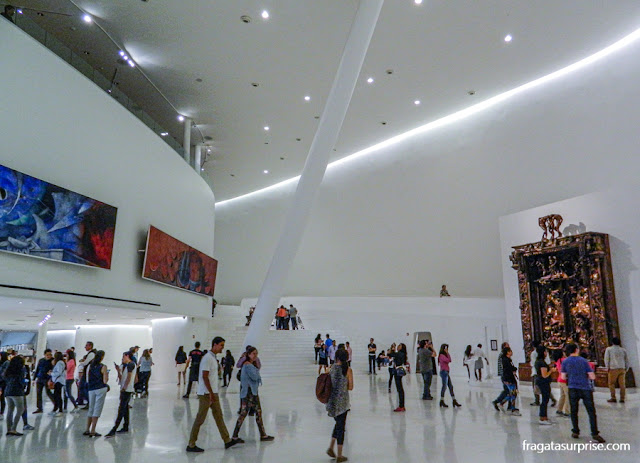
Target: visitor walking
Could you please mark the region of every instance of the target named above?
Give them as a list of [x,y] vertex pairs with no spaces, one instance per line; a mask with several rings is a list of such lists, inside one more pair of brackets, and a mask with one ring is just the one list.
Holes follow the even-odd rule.
[[433,375],[431,358],[434,355],[431,350],[427,349],[427,340],[420,340],[419,347],[417,354],[417,366],[423,378],[423,389],[422,400],[433,400],[430,390],[432,382]]
[[616,403],[616,391],[615,393],[616,383],[620,388],[620,402],[625,403],[626,387],[625,381],[626,377],[626,373],[630,366],[627,353],[625,349],[621,347],[621,340],[617,337],[612,337],[612,345],[605,350],[604,360],[608,373],[608,385],[611,397],[607,402]]
[[597,419],[595,407],[593,399],[593,387],[591,382],[595,380],[595,374],[588,361],[580,356],[578,346],[574,343],[570,343],[565,346],[565,351],[568,356],[562,363],[561,376],[567,381],[569,393],[572,427],[572,437],[577,439],[580,435],[578,413],[579,401],[582,400],[589,417],[592,439],[598,442],[605,442],[605,439],[600,436],[597,425]]
[[405,343],[400,343],[394,357],[395,369],[395,382],[398,395],[399,405],[393,412],[402,412],[406,411],[405,406],[405,396],[402,382],[403,378],[406,374],[407,354],[407,349]]
[[54,408],[49,414],[57,417],[62,416],[63,408],[62,392],[65,386],[66,380],[66,365],[64,361],[62,352],[56,352],[53,361],[54,366],[51,373],[51,380],[54,385],[53,400],[54,398]]
[[35,373],[36,391],[36,397],[37,409],[32,413],[36,414],[43,413],[42,391],[44,390],[53,403],[55,404],[54,395],[48,387],[48,383],[51,378],[50,373],[53,367],[53,357],[51,349],[46,349],[44,352],[44,357],[40,359],[37,365]]
[[104,405],[106,395],[109,389],[108,382],[108,371],[106,366],[102,363],[105,353],[100,350],[94,353],[93,359],[87,367],[87,374],[86,372],[89,405],[87,419],[87,427],[83,435],[91,437],[101,437],[101,435],[95,431],[98,420],[101,415]]
[[327,351],[327,354],[329,358],[329,364],[332,365],[335,363],[335,354],[337,350],[337,348],[335,340],[333,340]]
[[503,348],[501,361],[502,363],[502,381],[507,390],[507,394],[502,398],[502,393],[499,397],[500,400],[496,399],[493,406],[500,410],[505,401],[508,401],[508,410],[515,416],[521,416],[519,409],[516,406],[516,400],[518,391],[517,386],[517,376],[516,378],[517,367],[515,367],[511,358],[513,354],[512,350],[508,345]]
[[[350,409],[349,391],[353,390],[354,385],[353,378],[353,373],[351,369],[348,365],[348,355],[346,351],[341,350],[336,353],[336,365],[330,370],[331,383],[332,387],[330,396],[326,405],[326,409],[330,417],[334,418],[335,422],[329,447],[326,452],[331,458],[335,458],[338,463],[347,461],[347,457],[343,456],[343,449],[347,415]],[[337,442],[337,455],[334,449]]]
[[241,403],[240,413],[235,426],[232,439],[240,444],[244,442],[238,435],[244,421],[249,411],[253,411],[255,415],[258,428],[260,435],[260,441],[271,441],[275,438],[267,434],[264,428],[261,406],[258,392],[259,387],[262,383],[260,372],[255,363],[259,353],[255,347],[248,347],[246,354],[246,360],[242,368],[240,381],[241,385],[240,393]]
[[7,352],[0,352],[0,420],[4,420],[4,415],[6,408],[6,401],[5,397],[4,390],[6,386],[3,374],[8,367],[9,363],[9,358]]
[[6,367],[2,378],[4,382],[4,394],[7,405],[7,436],[23,436],[23,434],[17,431],[17,425],[24,411],[25,400],[24,383],[24,357],[17,355],[11,359]]
[[370,342],[368,345],[368,356],[369,374],[377,374],[375,366],[376,352],[377,347],[375,343],[374,342],[374,338],[370,338]]
[[187,390],[183,397],[184,398],[189,398],[191,391],[193,383],[198,381],[200,363],[204,354],[200,349],[201,343],[197,340],[194,345],[194,349],[190,351],[188,356],[187,365],[185,365],[189,367],[189,380]]
[[478,344],[476,348],[474,349],[473,353],[473,357],[475,360],[474,369],[474,373],[478,381],[482,383],[482,370],[484,366],[483,358],[486,362],[488,366],[489,364],[488,360],[482,348],[482,344]]
[[448,406],[444,400],[445,392],[448,387],[452,400],[453,408],[462,406],[456,401],[453,387],[450,376],[450,369],[451,357],[448,351],[448,344],[445,343],[441,345],[438,357],[440,372],[440,376],[442,380],[440,407],[448,408]]
[[178,377],[178,381],[177,385],[180,386],[181,384],[181,377],[182,379],[182,384],[186,384],[186,378],[187,356],[184,350],[184,346],[179,346],[178,350],[175,356],[176,369]]
[[326,344],[322,343],[321,347],[320,348],[318,356],[319,357],[318,366],[319,364],[318,373],[319,375],[321,371],[324,367],[324,371],[326,374],[328,367],[328,356]]
[[345,350],[347,351],[348,355],[348,366],[351,367],[352,355],[352,347],[351,349],[350,344],[347,340]]
[[291,329],[294,330],[298,330],[298,326],[297,319],[298,312],[297,308],[290,304],[289,312],[289,316],[291,321]]
[[556,371],[555,364],[549,365],[545,360],[547,348],[543,345],[539,345],[537,348],[537,359],[535,364],[537,384],[541,394],[541,402],[539,412],[539,423],[542,425],[549,425],[554,424],[548,419],[547,412],[547,407],[551,393],[551,374]]
[[[125,351],[122,356],[122,361],[120,366],[116,365],[118,376],[118,382],[120,391],[118,412],[116,420],[114,425],[105,438],[111,438],[115,437],[116,433],[127,433],[129,430],[130,415],[129,410],[129,403],[134,390],[134,384],[136,364],[132,359],[133,355],[131,351]],[[122,428],[118,431],[117,427],[124,421]]]
[[[475,363],[473,360],[472,346],[471,345],[467,345],[463,357],[463,364],[466,368],[468,375],[468,381],[470,381],[470,371],[469,364],[473,364],[475,367]],[[474,373],[476,376],[476,381],[478,378],[474,368]]]
[[[560,388],[560,398],[558,399],[557,406],[556,415],[564,417],[570,417],[570,408],[569,393],[566,379],[562,378],[562,375],[558,375],[557,382]],[[554,356],[556,368],[556,371],[559,372],[562,370],[561,366],[566,356],[564,350],[561,352],[556,351]]]
[[[505,354],[505,348],[509,347],[509,342],[503,342],[501,346],[501,350],[497,360],[497,369],[498,377],[500,378],[503,389],[499,395],[492,403],[494,407],[497,411],[500,411],[498,404],[502,404],[507,396],[509,395],[509,390],[504,382],[503,373],[504,372],[503,365],[503,358]],[[470,348],[470,346],[467,347]]]
[[324,343],[323,343],[320,332],[318,334],[314,341],[315,362],[317,365],[318,363],[318,359],[319,353]]
[[225,359],[224,357],[222,361],[223,365],[223,387],[228,387],[232,378],[232,372],[235,364],[235,360],[230,350],[227,349]]
[[197,391],[199,403],[198,411],[191,430],[189,442],[186,448],[186,452],[204,452],[204,449],[196,446],[199,432],[201,426],[205,421],[209,409],[211,411],[226,449],[227,449],[240,442],[239,440],[231,439],[225,424],[220,404],[220,400],[218,394],[218,375],[219,365],[217,359],[217,354],[219,354],[224,350],[225,340],[221,337],[217,336],[212,341],[212,347],[202,359],[200,366]]
[[72,392],[72,388],[75,382],[75,369],[76,371],[75,352],[69,348],[66,352],[67,359],[66,364],[66,369],[64,395],[64,410],[66,411],[68,407],[68,403],[70,400],[74,407],[71,413],[75,413],[78,409],[77,401],[75,399]]
[[148,397],[150,376],[152,372],[152,368],[154,364],[149,349],[145,349],[140,359],[139,364],[138,376],[139,382],[141,386],[140,389],[142,392],[142,397]]

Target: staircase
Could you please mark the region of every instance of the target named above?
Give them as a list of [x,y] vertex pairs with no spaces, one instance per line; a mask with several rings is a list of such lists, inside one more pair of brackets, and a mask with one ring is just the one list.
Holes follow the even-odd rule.
[[[260,360],[262,364],[261,373],[262,377],[277,376],[312,376],[316,374],[318,367],[315,363],[314,340],[318,332],[323,334],[330,333],[332,338],[339,344],[349,339],[353,345],[354,341],[348,338],[339,330],[330,328],[323,330],[270,330],[266,333],[264,345],[258,347]],[[230,349],[237,362],[239,356],[245,350],[243,344],[247,331],[245,314],[237,307],[219,306],[216,310],[216,314],[209,324],[209,338],[216,336],[222,336],[225,340],[225,350]],[[354,347],[354,358],[357,352]]]

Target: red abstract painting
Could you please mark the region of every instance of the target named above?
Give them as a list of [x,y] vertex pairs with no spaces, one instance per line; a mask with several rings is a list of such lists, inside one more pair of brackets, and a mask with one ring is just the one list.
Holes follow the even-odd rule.
[[143,278],[155,281],[189,291],[212,297],[214,293],[218,261],[150,225],[147,242],[143,272]]

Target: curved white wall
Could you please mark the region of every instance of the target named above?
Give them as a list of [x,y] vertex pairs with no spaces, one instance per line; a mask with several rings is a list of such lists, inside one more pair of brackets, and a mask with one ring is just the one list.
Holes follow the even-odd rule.
[[[437,296],[441,284],[446,283],[454,297],[499,297],[503,296],[498,220],[499,216],[597,190],[636,176],[640,165],[638,154],[640,132],[637,127],[640,97],[636,87],[640,71],[638,42],[585,69],[529,91],[473,117],[408,140],[374,155],[350,162],[327,173],[284,293],[288,295],[331,296]],[[295,185],[218,206],[216,252],[220,262],[218,300],[231,303],[258,294],[282,226]],[[483,98],[482,89],[477,89],[476,101]]]
[[[80,267],[4,253],[0,254],[0,283],[90,294],[161,304],[154,308],[115,302],[107,304],[140,309],[210,317],[210,299],[141,279],[142,255],[137,252],[143,247],[149,223],[208,254],[213,253],[214,219],[214,196],[204,181],[173,151],[140,121],[77,71],[7,21],[0,21],[0,38],[4,51],[0,73],[3,90],[0,94],[0,137],[2,144],[0,163],[28,174],[118,207],[114,252],[111,271]],[[93,299],[11,291],[0,287],[0,293],[92,303],[100,303]]]

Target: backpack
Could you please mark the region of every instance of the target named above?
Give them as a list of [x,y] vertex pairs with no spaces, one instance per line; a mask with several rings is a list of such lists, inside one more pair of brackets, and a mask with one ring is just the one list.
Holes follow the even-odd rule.
[[318,376],[316,384],[316,396],[319,401],[324,404],[328,403],[330,397],[332,392],[332,385],[331,378],[329,373],[323,373]]

